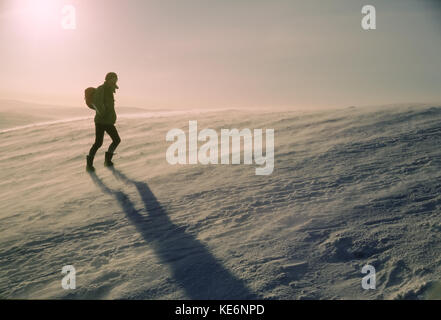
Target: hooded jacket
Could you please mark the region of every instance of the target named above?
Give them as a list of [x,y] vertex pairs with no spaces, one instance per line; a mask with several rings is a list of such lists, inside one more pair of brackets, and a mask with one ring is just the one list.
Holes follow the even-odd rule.
[[115,124],[117,118],[114,106],[114,94],[117,87],[111,84],[106,81],[104,84],[98,87],[94,95],[93,103],[94,103],[96,110],[96,114],[94,119],[95,123],[102,124]]

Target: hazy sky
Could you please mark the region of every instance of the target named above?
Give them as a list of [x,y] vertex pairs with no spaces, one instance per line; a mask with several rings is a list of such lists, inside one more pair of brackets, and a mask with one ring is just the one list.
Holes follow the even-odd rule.
[[[13,99],[71,105],[82,105],[84,88],[101,84],[107,71],[115,71],[119,76],[120,89],[115,97],[118,105],[167,108],[244,107],[317,107],[441,101],[441,25],[438,7],[428,0],[335,0],[329,1],[301,0],[160,0],[156,1],[142,0],[0,0],[0,99]],[[361,29],[361,7],[368,3],[377,8],[377,30],[367,31]],[[76,9],[77,30],[62,30],[61,25],[61,7],[72,3]]]

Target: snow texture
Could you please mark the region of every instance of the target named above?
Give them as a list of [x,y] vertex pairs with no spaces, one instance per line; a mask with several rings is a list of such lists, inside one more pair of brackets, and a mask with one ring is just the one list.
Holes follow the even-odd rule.
[[[114,158],[115,169],[103,167],[104,153],[110,141],[107,135],[95,159],[96,173],[85,172],[85,157],[94,139],[94,127],[90,113],[61,120],[55,117],[22,117],[3,107],[0,137],[0,298],[120,299],[440,299],[441,257],[441,107],[408,105],[367,108],[351,108],[314,112],[275,112],[221,111],[122,114],[116,122],[122,141]],[[188,120],[198,120],[198,129],[275,128],[275,169],[270,176],[255,176],[255,165],[170,165],[164,159],[169,142],[165,141],[166,132],[173,128],[188,129]],[[375,290],[363,290],[361,269],[367,263],[376,267],[377,286]],[[76,290],[66,290],[61,288],[62,268],[72,264],[76,270]]]

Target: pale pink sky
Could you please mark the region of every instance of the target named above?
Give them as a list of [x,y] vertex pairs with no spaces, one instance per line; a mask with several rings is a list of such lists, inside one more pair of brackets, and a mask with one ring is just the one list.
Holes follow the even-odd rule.
[[[118,105],[161,108],[250,107],[286,107],[293,108],[440,101],[441,66],[439,58],[441,54],[440,25],[429,2],[409,0],[369,1],[347,0],[324,1],[276,0],[272,1],[248,0],[141,0],[116,1],[112,0],[0,0],[0,99],[11,99],[79,106],[83,104],[83,90],[89,86],[99,86],[108,71],[118,72],[120,89],[116,96]],[[377,7],[377,31],[365,31],[361,29],[361,8],[367,2]],[[76,9],[77,30],[63,30],[61,26],[61,7],[72,3]]]

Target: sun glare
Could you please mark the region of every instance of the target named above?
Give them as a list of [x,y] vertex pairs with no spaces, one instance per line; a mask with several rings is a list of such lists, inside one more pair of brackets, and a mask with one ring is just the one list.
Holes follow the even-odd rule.
[[52,29],[56,26],[59,21],[60,14],[60,10],[59,0],[13,0],[13,10],[21,26],[25,28],[29,32],[34,34],[37,33],[40,35],[50,33]]

